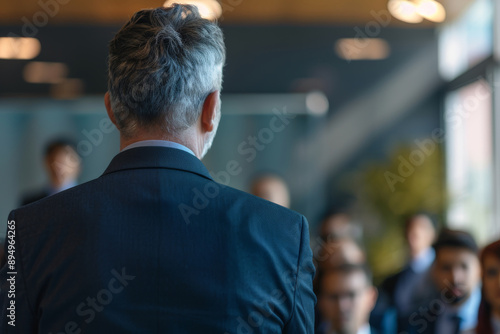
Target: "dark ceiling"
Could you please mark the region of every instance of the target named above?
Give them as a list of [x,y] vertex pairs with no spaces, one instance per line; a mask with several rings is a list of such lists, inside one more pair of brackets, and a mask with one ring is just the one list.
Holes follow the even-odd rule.
[[[427,45],[436,43],[434,29],[383,28],[379,36],[387,40],[391,48],[391,53],[388,59],[376,61],[356,61],[348,62],[335,54],[333,46],[338,38],[353,37],[357,33],[350,27],[326,26],[297,26],[285,25],[259,26],[223,25],[227,49],[227,62],[224,72],[224,93],[270,93],[305,92],[313,90],[321,90],[327,94],[331,103],[337,105],[363,91],[394,70],[420,49]],[[107,45],[120,26],[95,26],[69,25],[67,26],[48,26],[40,30],[37,36],[41,43],[42,50],[36,61],[66,63],[69,69],[68,78],[82,79],[84,86],[83,94],[104,94],[107,86]],[[33,96],[49,96],[51,84],[34,84],[25,82],[22,75],[24,67],[31,61],[25,60],[0,60],[0,96],[6,97]],[[20,27],[0,27],[0,35],[18,31]]]

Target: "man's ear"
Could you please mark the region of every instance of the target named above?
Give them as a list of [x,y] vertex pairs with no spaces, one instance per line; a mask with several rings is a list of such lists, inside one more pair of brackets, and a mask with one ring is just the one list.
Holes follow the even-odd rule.
[[105,105],[107,112],[108,116],[113,124],[116,126],[116,121],[111,105],[109,92],[106,92],[104,98]]
[[216,126],[217,118],[217,108],[219,96],[219,91],[214,91],[209,94],[206,98],[203,105],[201,116],[201,126],[203,131],[208,132],[212,132]]
[[376,287],[372,286],[370,287],[369,288],[369,292],[368,290],[369,295],[370,307],[371,307],[370,311],[373,310],[376,304],[378,297],[378,290]]

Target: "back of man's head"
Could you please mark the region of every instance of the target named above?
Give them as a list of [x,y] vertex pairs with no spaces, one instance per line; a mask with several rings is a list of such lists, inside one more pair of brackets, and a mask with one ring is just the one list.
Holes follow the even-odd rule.
[[199,117],[205,99],[210,93],[221,89],[222,81],[222,68],[225,61],[225,50],[222,31],[214,22],[201,18],[196,7],[176,4],[171,7],[139,11],[121,29],[110,43],[109,68],[109,79],[108,86],[111,104],[118,128],[124,137],[133,137],[139,129],[159,129],[173,135],[180,133],[194,124]]

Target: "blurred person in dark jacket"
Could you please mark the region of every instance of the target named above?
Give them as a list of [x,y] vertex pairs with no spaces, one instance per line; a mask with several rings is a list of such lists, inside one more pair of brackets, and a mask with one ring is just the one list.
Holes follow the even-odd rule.
[[63,138],[59,138],[48,143],[45,149],[44,156],[44,164],[49,180],[49,184],[43,189],[23,196],[21,203],[21,205],[25,205],[70,188],[76,186],[78,177],[81,171],[81,161],[76,151],[76,147],[70,140]]
[[[415,310],[416,302],[414,294],[415,288],[421,285],[423,280],[425,280],[429,270],[435,258],[435,253],[432,245],[435,239],[435,224],[429,215],[424,213],[417,213],[407,217],[404,222],[405,239],[407,242],[409,258],[407,263],[402,270],[384,280],[379,289],[379,296],[376,307],[372,315],[372,322],[379,324],[376,326],[385,331],[404,331],[409,329],[409,317]],[[395,328],[390,329],[385,327],[385,323],[397,323]]]
[[433,245],[436,254],[435,259],[429,271],[428,280],[414,289],[418,307],[409,317],[410,333],[435,334],[448,334],[467,333],[475,328],[477,324],[478,311],[481,297],[480,280],[480,265],[478,255],[478,246],[470,233],[464,231],[448,229],[443,229],[439,234],[436,241]]

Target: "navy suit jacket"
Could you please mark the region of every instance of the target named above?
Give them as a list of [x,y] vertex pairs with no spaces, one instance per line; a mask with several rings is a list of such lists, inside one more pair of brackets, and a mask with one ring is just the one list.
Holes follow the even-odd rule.
[[[251,333],[313,333],[314,305],[316,300],[312,288],[314,269],[309,241],[308,224],[303,216],[282,207],[215,182],[199,159],[184,151],[161,147],[141,147],[127,150],[118,154],[101,177],[13,211],[9,217],[10,225],[15,227],[15,268],[4,265],[0,271],[1,285],[1,333],[213,333],[228,334]],[[12,312],[8,307],[11,300],[15,300],[15,327],[11,326]],[[15,279],[15,299],[9,297],[12,287],[10,277]]]

